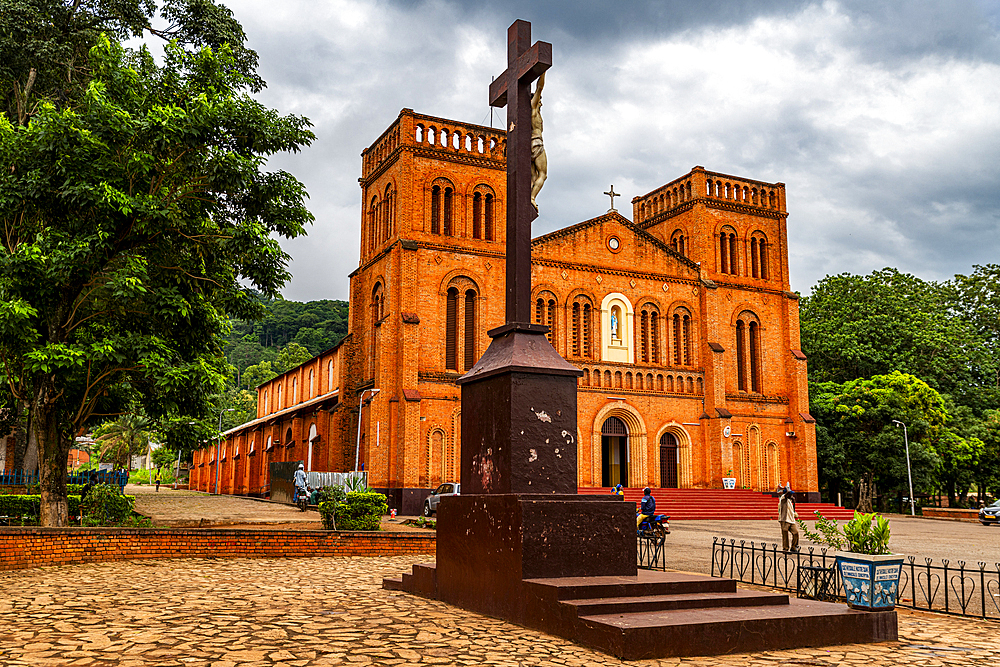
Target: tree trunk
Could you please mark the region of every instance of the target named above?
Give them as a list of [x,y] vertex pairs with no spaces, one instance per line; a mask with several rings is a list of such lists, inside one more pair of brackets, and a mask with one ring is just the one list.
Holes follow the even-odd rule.
[[28,421],[19,421],[16,424],[12,439],[8,445],[8,458],[11,462],[10,468],[16,470],[24,470],[24,463],[28,440]]
[[25,451],[23,459],[22,468],[25,474],[35,473],[39,468],[39,451],[37,437],[34,431],[29,425],[27,432]]
[[36,393],[36,402],[33,410],[32,431],[37,440],[40,457],[40,490],[41,494],[40,525],[55,527],[68,525],[67,470],[70,440],[61,433],[59,427],[58,412],[55,405],[44,400],[54,394],[50,381],[43,381],[41,389]]

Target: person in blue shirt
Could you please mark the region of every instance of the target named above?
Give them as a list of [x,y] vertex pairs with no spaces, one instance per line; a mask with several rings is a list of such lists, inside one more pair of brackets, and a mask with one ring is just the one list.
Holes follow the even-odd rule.
[[624,496],[624,493],[623,488],[621,484],[617,484],[614,488],[612,493],[615,495],[620,496]]
[[645,518],[655,515],[656,502],[654,497],[651,494],[651,489],[647,486],[644,490],[644,494],[640,506],[640,510],[637,516],[637,530]]

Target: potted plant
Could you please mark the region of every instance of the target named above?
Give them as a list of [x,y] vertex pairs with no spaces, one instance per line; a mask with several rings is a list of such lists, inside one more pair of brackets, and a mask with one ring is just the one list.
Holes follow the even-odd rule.
[[801,520],[799,525],[808,539],[825,544],[835,549],[836,565],[842,581],[848,606],[853,609],[872,611],[887,611],[893,609],[899,593],[899,580],[904,556],[891,553],[888,547],[890,535],[889,521],[877,513],[867,514],[855,512],[854,517],[840,529],[836,521],[823,518],[817,510],[817,529],[820,534],[810,531]]
[[722,478],[724,489],[731,490],[735,489],[736,483],[736,479],[733,475],[733,470],[730,468],[727,472],[727,476]]

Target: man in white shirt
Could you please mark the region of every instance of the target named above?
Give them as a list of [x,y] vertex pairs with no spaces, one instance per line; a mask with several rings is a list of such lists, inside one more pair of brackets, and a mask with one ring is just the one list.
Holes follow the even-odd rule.
[[795,508],[792,489],[786,488],[779,501],[779,506],[778,510],[779,514],[778,519],[781,528],[782,538],[782,547],[783,551],[789,551],[789,533],[792,537],[791,551],[797,550],[799,541],[799,532],[796,521],[798,517]]

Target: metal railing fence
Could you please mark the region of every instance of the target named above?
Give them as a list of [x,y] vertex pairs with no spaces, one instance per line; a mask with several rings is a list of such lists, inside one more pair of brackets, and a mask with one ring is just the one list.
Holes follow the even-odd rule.
[[[90,481],[92,474],[97,483],[114,485],[123,490],[128,480],[128,473],[124,471],[85,471],[85,472],[69,474],[66,483],[83,485]],[[0,486],[30,486],[39,484],[40,476],[38,471],[27,473],[22,470],[16,470],[0,471]]]
[[647,537],[639,535],[637,539],[637,564],[640,569],[651,569],[666,570],[666,561],[665,538]]
[[[935,566],[933,558],[923,558],[922,565],[916,556],[905,556],[901,571],[896,606],[920,610],[1000,621],[1000,562],[988,567],[986,562],[977,561],[978,567],[967,567],[967,562],[959,560],[954,567],[949,559],[943,559]],[[828,549],[811,547],[793,552],[779,550],[777,545],[713,537],[711,576],[726,577],[748,584],[760,585],[805,595],[803,582],[813,581],[816,569],[832,570],[832,597],[844,600],[840,576],[835,566],[835,557]]]

